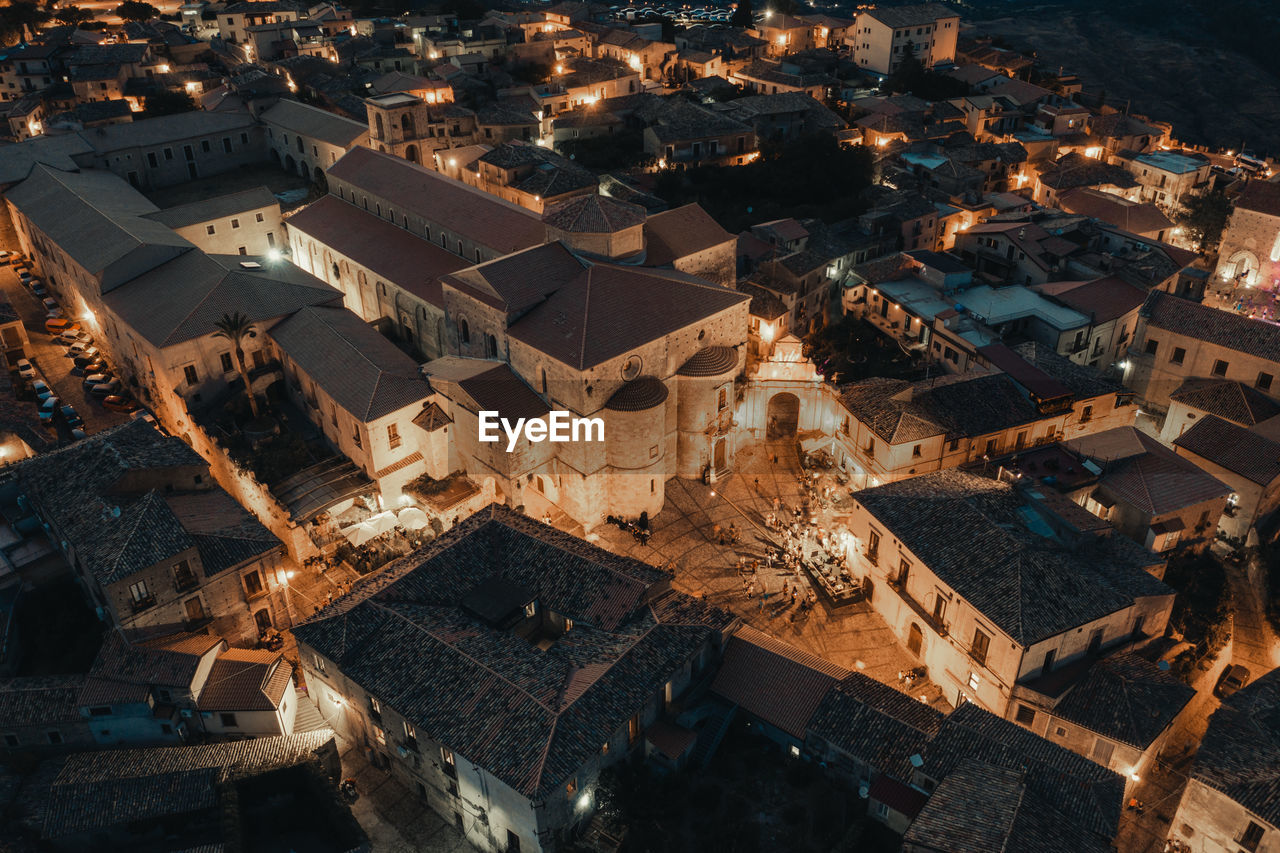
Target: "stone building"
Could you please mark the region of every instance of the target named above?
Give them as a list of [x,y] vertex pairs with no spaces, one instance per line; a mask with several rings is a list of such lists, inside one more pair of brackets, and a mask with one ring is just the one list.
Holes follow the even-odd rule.
[[1280,687],[1280,670],[1272,670],[1224,701],[1214,713],[1196,754],[1191,774],[1171,823],[1170,837],[1193,850],[1243,850],[1252,853],[1271,853],[1280,848],[1280,787]]
[[323,185],[323,173],[352,147],[371,145],[369,133],[363,125],[329,111],[290,99],[281,99],[258,115],[258,119],[264,127],[267,139],[268,157],[288,171]]
[[867,577],[875,591],[871,601],[901,642],[927,667],[930,678],[953,705],[972,703],[1004,717],[1024,686],[1105,648],[1117,648],[1164,632],[1175,594],[1152,574],[1163,570],[1163,559],[1124,537],[1072,525],[1072,515],[1022,495],[1009,483],[957,471],[943,471],[857,492],[848,527],[857,556],[851,561],[854,575]]
[[143,636],[209,627],[222,636],[253,644],[268,628],[293,624],[291,604],[279,578],[284,545],[213,482],[208,464],[179,438],[163,435],[145,421],[133,421],[85,439],[58,452],[36,456],[5,470],[19,498],[18,507],[41,520],[53,545],[67,559],[100,618],[112,626]]
[[307,683],[321,713],[345,737],[364,746],[375,764],[419,793],[423,801],[482,851],[552,851],[592,820],[600,771],[642,750],[647,729],[668,716],[687,689],[710,670],[735,619],[671,589],[668,575],[644,563],[619,557],[501,507],[491,506],[387,569],[375,584],[364,584],[295,631]]
[[1223,282],[1236,286],[1257,287],[1273,290],[1280,286],[1280,185],[1263,180],[1251,180],[1235,201],[1235,206],[1223,234],[1218,254],[1219,261],[1216,273]]

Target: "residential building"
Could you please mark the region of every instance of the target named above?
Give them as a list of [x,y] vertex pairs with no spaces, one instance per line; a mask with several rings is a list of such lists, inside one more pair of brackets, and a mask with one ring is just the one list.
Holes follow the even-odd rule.
[[1140,202],[1088,187],[1066,191],[1059,196],[1058,202],[1065,212],[1083,215],[1112,225],[1125,231],[1153,240],[1163,241],[1173,234],[1174,224],[1162,210],[1150,201]]
[[271,327],[267,334],[279,353],[289,395],[325,435],[328,441],[378,485],[385,504],[399,503],[404,484],[423,473],[424,457],[414,433],[413,419],[423,408],[432,391],[419,372],[417,363],[353,312],[339,306],[304,307]]
[[1069,670],[1018,686],[1017,701],[1011,707],[1010,718],[1046,739],[1082,755],[1136,783],[1155,770],[1156,759],[1172,733],[1188,723],[1190,715],[1197,711],[1196,691],[1167,669],[1133,652],[1122,651],[1096,659],[1087,659],[1074,666],[1084,672]]
[[1280,375],[1280,326],[1207,306],[1160,291],[1152,291],[1139,312],[1138,322],[1128,354],[1123,382],[1151,409],[1161,413],[1168,409],[1170,397],[1186,380],[1196,378],[1233,379],[1272,395],[1275,377]]
[[1204,155],[1187,151],[1159,150],[1143,153],[1124,150],[1112,155],[1112,162],[1122,166],[1130,171],[1141,187],[1139,200],[1153,203],[1164,210],[1176,212],[1191,196],[1201,194],[1209,188],[1211,160]]
[[368,128],[369,146],[375,150],[390,153],[412,162],[432,166],[434,154],[474,145],[480,137],[478,117],[473,111],[451,103],[440,103],[410,92],[394,92],[365,99],[369,124]]
[[1280,503],[1280,423],[1275,417],[1268,423],[1248,429],[1214,415],[1205,415],[1173,441],[1175,451],[1230,487],[1232,492],[1229,508],[1218,525],[1232,539],[1246,541],[1254,527],[1270,518]]
[[715,662],[734,618],[670,589],[668,574],[638,561],[619,557],[504,508],[491,505],[389,569],[376,584],[364,584],[295,632],[307,682],[324,718],[333,720],[343,736],[369,748],[373,761],[419,794],[446,822],[456,823],[471,845],[489,851],[554,849],[592,817],[600,771],[641,749],[647,732]]
[[1280,834],[1280,801],[1275,793],[1280,754],[1280,726],[1276,725],[1280,708],[1280,669],[1258,675],[1255,681],[1225,700],[1212,716],[1195,756],[1191,774],[1171,823],[1171,838],[1193,849],[1243,850],[1258,853],[1275,850]]
[[1012,350],[997,344],[983,349],[982,353],[997,370],[948,375],[913,383],[898,379],[874,378],[851,383],[839,395],[841,422],[832,446],[839,449],[838,464],[850,474],[856,486],[877,485],[993,458],[1040,444],[1130,424],[1135,414],[1119,386],[1034,344],[1023,344]]
[[181,439],[161,434],[146,421],[133,421],[100,433],[54,453],[41,454],[5,469],[21,498],[19,508],[45,525],[49,539],[67,560],[103,622],[138,635],[155,635],[210,626],[218,635],[253,644],[268,628],[293,624],[291,605],[279,577],[285,546],[214,483],[207,463]]
[[678,95],[654,103],[645,116],[646,126],[643,132],[645,152],[659,160],[660,165],[675,168],[681,166],[743,164],[756,154],[757,146],[755,133],[750,126],[728,116],[685,100]]
[[[111,848],[135,848],[149,838],[165,839],[186,849],[231,844],[252,826],[246,815],[228,819],[232,799],[239,786],[257,784],[270,791],[300,788],[307,781],[292,774],[305,772],[319,783],[314,788],[324,791],[341,773],[333,732],[327,728],[308,733],[213,744],[159,748],[86,751],[48,760],[37,769],[30,800],[33,806],[20,817],[24,827],[50,849],[60,851]],[[351,832],[351,822],[325,824],[326,835],[348,850],[368,843],[361,832]],[[342,807],[336,797],[318,802],[305,797],[300,800],[289,799],[296,804],[323,812]]]
[[998,463],[1041,491],[1050,490],[1064,496],[1110,524],[1122,534],[1156,553],[1172,552],[1176,548],[1191,547],[1204,548],[1212,542],[1233,489],[1133,426],[1125,426],[1094,433],[1056,444],[1025,450]]
[[1162,634],[1172,608],[1174,593],[1150,572],[1162,569],[1162,559],[1126,538],[1072,529],[1024,499],[1010,483],[953,470],[937,472],[857,492],[849,527],[859,552],[853,573],[867,576],[878,590],[871,601],[901,642],[926,665],[931,678],[953,706],[972,703],[1005,717],[1021,683],[1044,676],[1095,651]]
[[6,750],[60,750],[69,747],[90,747],[95,743],[87,722],[81,715],[77,701],[85,682],[84,674],[69,675],[33,676],[0,679],[0,747]]
[[1118,274],[1088,281],[1054,281],[1034,286],[1033,291],[1089,319],[1089,325],[1083,330],[1067,328],[1067,332],[1075,333],[1058,339],[1059,351],[1078,363],[1104,370],[1123,358],[1137,324],[1138,313],[1146,298],[1147,292]]
[[927,69],[954,62],[960,25],[960,14],[945,6],[934,3],[927,4],[875,8],[859,10],[854,27],[846,33],[845,42],[851,48],[853,60],[862,71],[882,76],[891,75],[908,52],[912,53]]
[[1190,379],[1169,395],[1169,405],[1160,433],[1160,440],[1169,446],[1200,419],[1213,415],[1245,429],[1252,429],[1266,423],[1280,414],[1280,402],[1252,385],[1233,380],[1211,379]]
[[1060,207],[1062,196],[1070,191],[1085,188],[1092,188],[1136,201],[1145,200],[1140,183],[1128,169],[1072,151],[1055,160],[1050,160],[1042,163],[1032,185],[1032,198],[1036,203],[1046,207]]
[[217,27],[219,35],[223,40],[235,44],[243,43],[248,40],[248,28],[265,24],[296,21],[306,17],[306,7],[300,3],[294,3],[287,0],[250,0],[246,2],[237,2],[227,5],[217,16]]
[[955,252],[979,274],[999,283],[1026,284],[1042,284],[1066,272],[1068,259],[1082,250],[1080,245],[1033,222],[988,221],[974,226],[956,235]]

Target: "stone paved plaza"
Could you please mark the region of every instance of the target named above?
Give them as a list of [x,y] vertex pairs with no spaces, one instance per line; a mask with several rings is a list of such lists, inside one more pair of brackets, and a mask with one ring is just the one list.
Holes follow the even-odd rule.
[[[610,550],[674,570],[676,588],[734,612],[749,624],[844,667],[858,670],[896,688],[898,672],[918,664],[872,607],[864,602],[833,609],[820,597],[815,608],[793,620],[791,603],[763,603],[759,595],[747,598],[737,567],[739,556],[762,560],[758,583],[778,599],[784,582],[795,583],[795,574],[782,569],[764,570],[765,543],[773,540],[764,520],[775,496],[792,508],[801,502],[801,472],[794,439],[759,444],[737,453],[735,473],[713,486],[678,478],[667,481],[665,509],[650,522],[653,533],[646,546],[613,525],[600,525],[587,538]],[[717,544],[715,526],[727,529],[732,522],[743,534],[738,546]],[[839,510],[824,512],[825,519],[839,521]]]

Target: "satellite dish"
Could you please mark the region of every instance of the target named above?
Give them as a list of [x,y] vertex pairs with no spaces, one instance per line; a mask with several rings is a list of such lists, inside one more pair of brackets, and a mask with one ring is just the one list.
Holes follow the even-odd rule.
[[865,799],[869,798],[869,787],[865,784],[859,786],[858,793],[860,798]]
[[909,760],[912,766],[916,768],[920,768],[923,764],[923,760],[921,755],[917,753],[910,756]]
[[1169,671],[1171,668],[1170,662],[1166,660],[1160,660],[1157,664],[1158,669],[1161,671]]

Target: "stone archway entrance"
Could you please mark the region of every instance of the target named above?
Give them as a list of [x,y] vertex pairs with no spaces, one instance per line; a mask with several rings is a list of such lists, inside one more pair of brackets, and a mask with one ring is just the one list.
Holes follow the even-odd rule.
[[783,392],[773,395],[767,405],[767,420],[766,439],[781,439],[793,436],[798,430],[800,401],[796,395],[788,392]]

